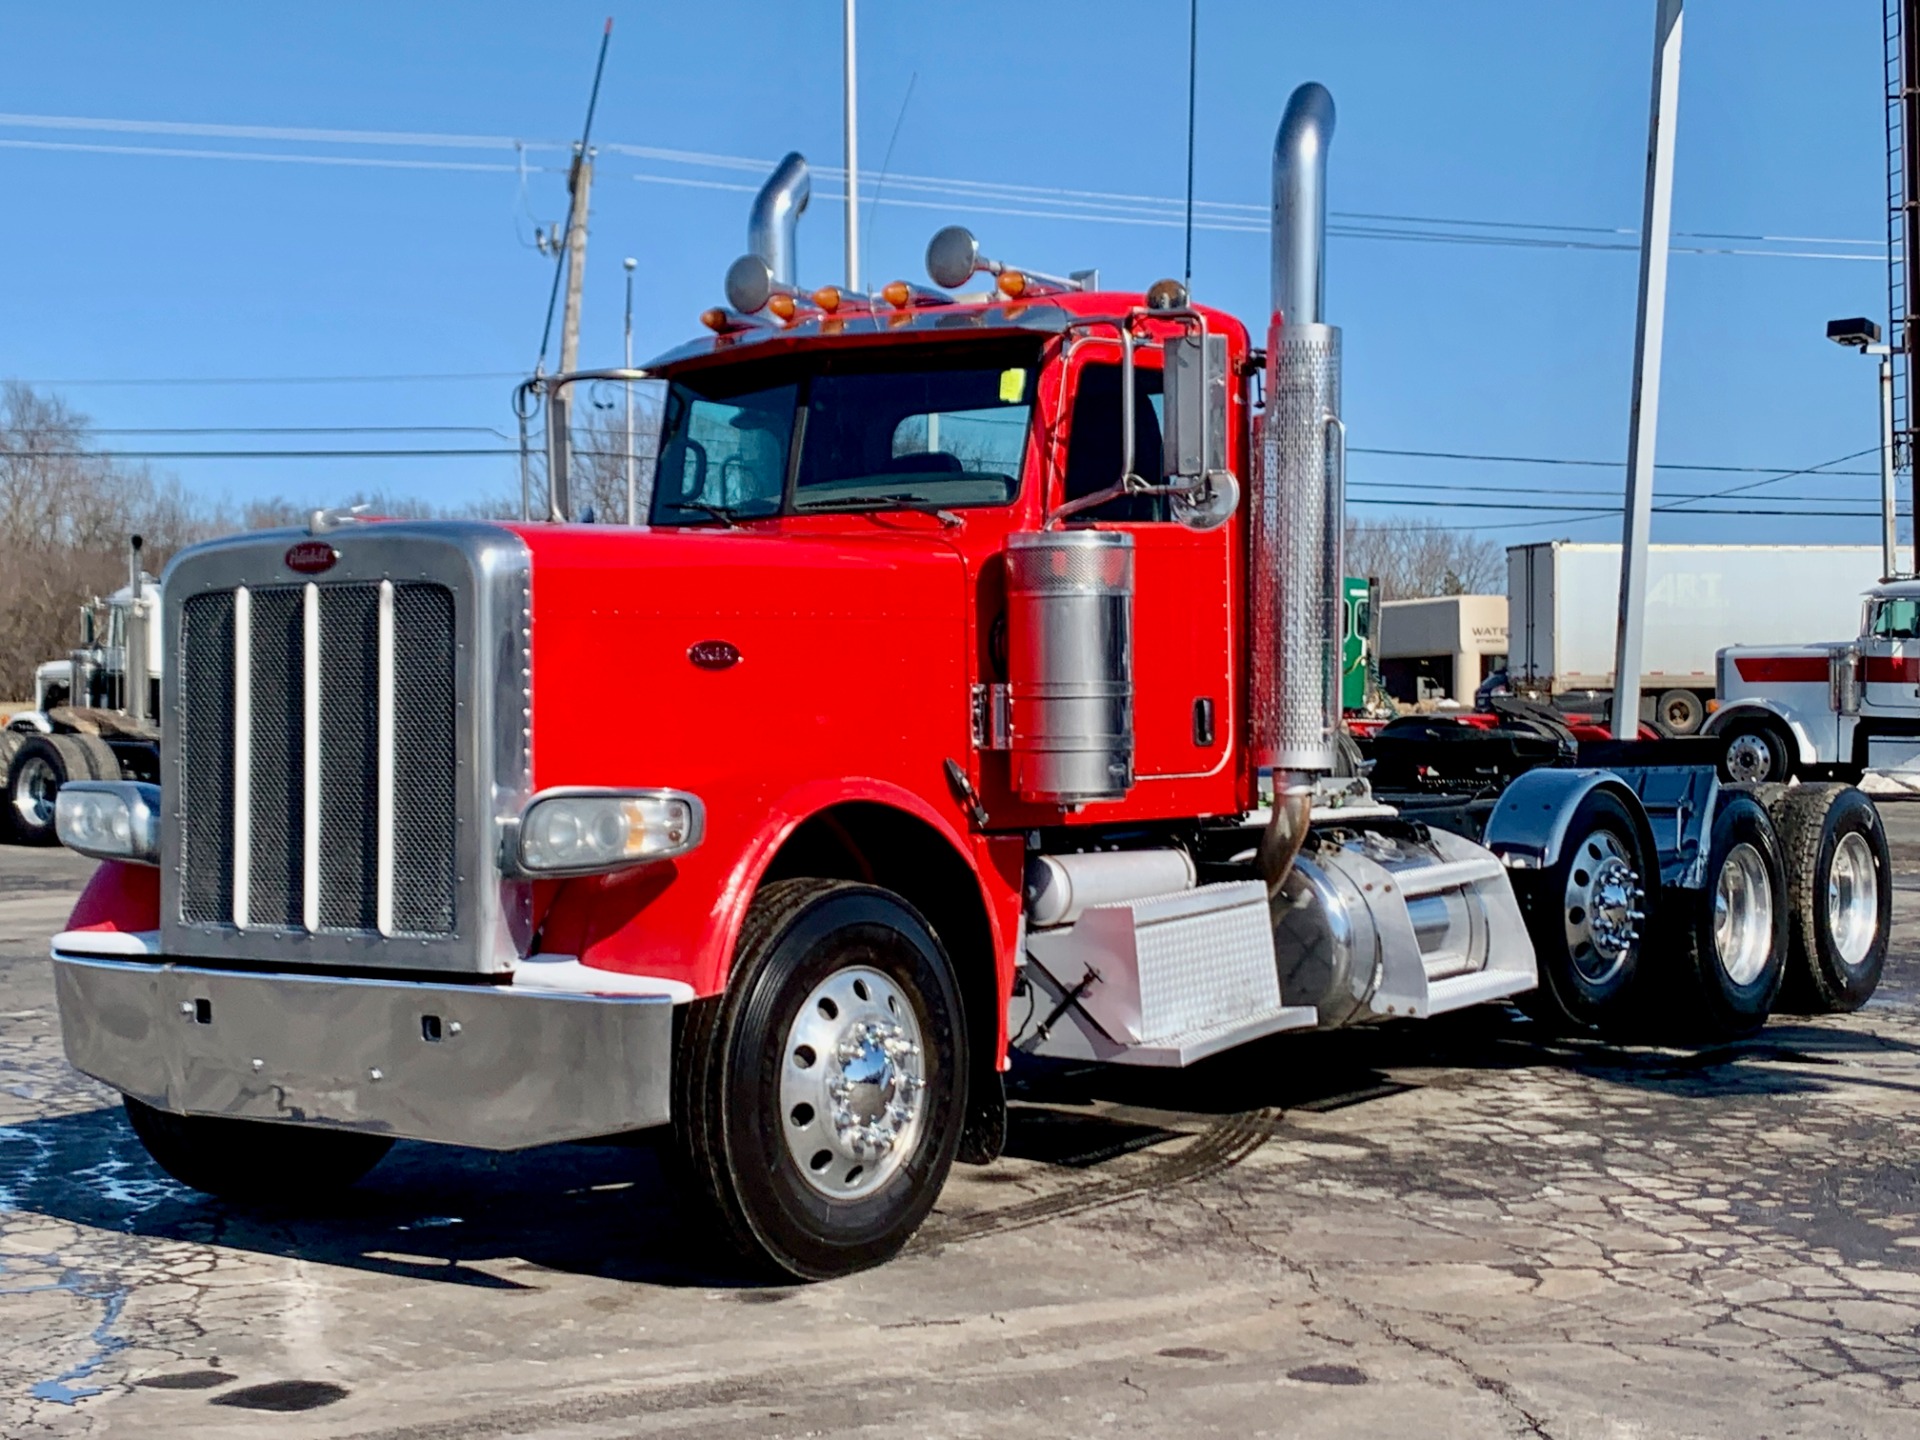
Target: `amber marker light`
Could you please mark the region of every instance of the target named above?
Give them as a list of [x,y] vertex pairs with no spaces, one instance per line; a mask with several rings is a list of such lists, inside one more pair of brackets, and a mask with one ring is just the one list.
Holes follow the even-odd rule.
[[882,298],[890,305],[898,309],[905,309],[912,299],[912,289],[909,283],[903,280],[896,280],[884,286],[881,292]]
[[1025,294],[1027,287],[1027,280],[1023,273],[1015,270],[1008,269],[1003,271],[997,276],[996,284],[1001,293],[1010,299],[1016,299]]
[[841,290],[836,286],[828,285],[813,291],[811,298],[814,304],[823,311],[832,314],[840,308],[843,298]]
[[772,295],[767,304],[769,311],[783,321],[790,321],[796,313],[796,304],[793,296],[783,293]]
[[729,328],[729,318],[727,310],[721,307],[712,307],[702,312],[700,317],[701,323],[708,328],[716,332],[723,332]]

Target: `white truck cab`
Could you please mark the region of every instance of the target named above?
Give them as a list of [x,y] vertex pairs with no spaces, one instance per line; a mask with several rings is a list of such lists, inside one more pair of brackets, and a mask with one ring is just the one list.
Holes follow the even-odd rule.
[[1920,775],[1920,580],[1885,581],[1866,592],[1860,633],[1852,640],[1788,646],[1732,646],[1717,652],[1718,705],[1704,732],[1728,738],[1725,773],[1735,781],[1783,780],[1796,775],[1855,779],[1868,770]]

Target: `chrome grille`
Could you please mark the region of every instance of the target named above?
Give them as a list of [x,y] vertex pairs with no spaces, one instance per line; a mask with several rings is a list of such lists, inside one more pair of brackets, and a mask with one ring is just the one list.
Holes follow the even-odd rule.
[[180,687],[176,713],[181,794],[180,918],[188,924],[349,935],[448,936],[456,930],[456,643],[454,593],[443,584],[378,582],[243,587],[194,595],[182,606]]

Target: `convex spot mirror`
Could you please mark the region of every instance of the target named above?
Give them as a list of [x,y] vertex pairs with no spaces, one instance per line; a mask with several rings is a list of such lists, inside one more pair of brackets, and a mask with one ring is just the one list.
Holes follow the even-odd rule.
[[729,266],[725,281],[725,291],[729,305],[742,314],[755,314],[766,306],[774,291],[775,281],[771,269],[762,257],[752,252],[740,256]]
[[953,289],[963,285],[982,267],[977,239],[967,228],[957,225],[944,228],[935,234],[929,243],[926,255],[927,273],[934,283],[944,289]]

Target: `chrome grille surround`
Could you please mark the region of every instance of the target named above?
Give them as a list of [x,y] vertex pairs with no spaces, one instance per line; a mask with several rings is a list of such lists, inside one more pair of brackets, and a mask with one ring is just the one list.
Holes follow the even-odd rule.
[[[182,553],[165,576],[165,636],[172,658],[163,675],[162,952],[170,957],[317,967],[497,974],[512,970],[528,939],[529,888],[498,871],[498,833],[528,799],[531,737],[530,556],[524,541],[504,528],[469,521],[350,525],[325,532],[339,559],[319,575],[296,574],[284,563],[289,546],[311,538],[305,531],[278,531],[223,540]],[[284,807],[273,824],[251,823],[253,805]],[[450,777],[443,762],[447,723],[452,732]]]

